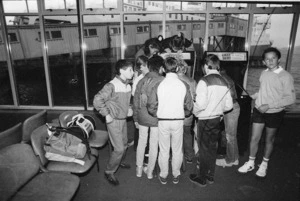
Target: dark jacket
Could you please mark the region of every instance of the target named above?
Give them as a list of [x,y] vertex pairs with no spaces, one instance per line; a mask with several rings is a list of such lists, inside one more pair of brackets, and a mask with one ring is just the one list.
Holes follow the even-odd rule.
[[145,77],[140,80],[137,85],[133,100],[133,115],[134,121],[143,126],[152,127],[156,127],[158,126],[158,122],[157,118],[152,116],[148,113],[147,106],[147,101],[153,88],[161,82],[164,78],[157,73],[155,72],[150,72],[145,75]]

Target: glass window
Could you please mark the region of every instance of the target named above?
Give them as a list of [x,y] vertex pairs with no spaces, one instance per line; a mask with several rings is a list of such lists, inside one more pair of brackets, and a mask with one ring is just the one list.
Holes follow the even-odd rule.
[[124,7],[124,11],[126,11],[125,6],[126,6],[128,11],[134,10],[134,11],[138,10],[151,11],[162,11],[163,9],[163,1],[159,1],[151,2],[153,1],[136,0],[124,0],[123,7]]
[[17,35],[16,33],[8,33],[8,37],[9,41],[9,42],[13,43],[11,42],[18,42]]
[[185,11],[194,11],[205,10],[206,8],[206,3],[204,2],[188,2],[184,1],[180,2],[171,1],[167,1],[166,4],[167,10],[170,11],[180,10]]
[[7,59],[5,51],[6,51],[1,33],[2,33],[2,29],[1,24],[0,22],[0,72],[1,70],[0,75],[0,105],[13,105],[13,101],[11,88],[9,75],[8,70]]
[[[46,38],[48,33],[50,33],[50,40],[46,40],[46,44],[49,63],[51,81],[53,98],[53,104],[56,106],[83,106],[84,102],[84,95],[83,82],[82,69],[79,45],[79,36],[78,29],[77,16],[67,15],[69,16],[45,16],[44,18]],[[63,23],[67,21],[69,23]]]
[[201,28],[201,24],[193,24],[193,29],[196,30],[200,30]]
[[62,36],[61,31],[51,31],[52,40],[53,39],[62,39]]
[[248,27],[248,14],[223,14],[217,13],[219,14],[211,14],[209,22],[208,47],[208,51],[245,51],[245,45],[247,37],[247,29],[240,30],[239,27]]
[[179,24],[178,26],[177,24],[177,30],[181,31],[186,30],[186,25]]
[[294,83],[296,94],[296,103],[294,107],[292,108],[298,111],[300,110],[300,20],[298,23],[298,27],[296,39],[294,50],[292,58],[291,69],[291,71],[290,71],[294,79]]
[[[124,22],[124,26],[127,30],[127,34],[124,38],[125,56],[125,58],[130,60],[134,62],[135,60],[136,55],[144,54],[143,49],[143,47],[142,47],[146,40],[157,37],[162,34],[162,14],[145,14],[141,15],[137,14],[128,14],[123,17],[127,17],[128,21]],[[161,5],[158,2],[157,6]],[[134,33],[138,33],[138,37],[136,34]],[[131,1],[134,2],[136,1]]]
[[[7,16],[6,19],[8,31],[8,37],[11,42],[10,47],[13,67],[15,74],[16,83],[18,96],[20,105],[48,105],[47,91],[45,77],[44,66],[41,43],[38,39],[38,32],[40,32],[39,24],[34,24],[35,20],[39,16]],[[26,21],[24,24],[24,19]]]
[[45,0],[45,8],[46,10],[53,9],[75,9],[77,8],[76,4],[76,0]]
[[284,69],[286,64],[287,52],[291,27],[292,19],[292,14],[274,14],[270,15],[262,14],[255,14],[253,22],[253,30],[252,34],[250,50],[251,50],[247,82],[247,89],[250,94],[252,94],[258,90],[259,86],[259,78],[261,73],[265,68],[262,62],[261,56],[264,50],[269,47],[274,47],[278,48],[281,52],[282,56],[280,60],[280,64]]
[[[114,15],[113,19],[110,15],[84,15],[83,18],[84,25],[84,29],[88,30],[89,36],[93,35],[98,37],[84,37],[84,43],[86,47],[86,64],[87,72],[88,94],[89,99],[87,104],[92,107],[94,95],[108,82],[114,77],[114,70],[115,64],[117,60],[121,59],[121,42],[120,15]],[[135,37],[136,28],[132,34]]]
[[7,13],[34,13],[38,12],[37,4],[37,0],[3,0],[3,4],[4,12]]

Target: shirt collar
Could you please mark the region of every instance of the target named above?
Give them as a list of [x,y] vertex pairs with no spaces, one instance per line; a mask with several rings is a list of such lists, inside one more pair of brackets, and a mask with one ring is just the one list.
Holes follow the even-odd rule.
[[220,74],[218,70],[212,69],[208,71],[207,75],[212,74]]
[[122,82],[123,84],[127,85],[129,82],[129,80],[125,80],[125,81],[118,75],[116,75],[116,78]]
[[171,78],[178,78],[178,75],[175,73],[170,72],[166,74],[166,77]]

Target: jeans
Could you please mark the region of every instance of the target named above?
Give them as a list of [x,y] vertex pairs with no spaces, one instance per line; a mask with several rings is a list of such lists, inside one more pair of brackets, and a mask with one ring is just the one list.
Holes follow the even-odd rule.
[[225,130],[227,143],[226,150],[226,155],[225,159],[227,163],[232,163],[239,159],[239,154],[237,140],[237,133],[238,121],[240,113],[240,107],[238,103],[237,102],[233,104],[233,110],[228,113],[225,114],[224,117]]
[[161,172],[160,171],[160,176],[164,178],[168,177],[169,164],[170,146],[171,144],[172,150],[172,173],[174,177],[176,177],[180,175],[180,169],[182,164],[183,156],[182,143],[183,145],[183,120],[174,120],[170,121],[164,120],[158,122],[159,138],[159,147],[160,149],[158,161]]
[[111,123],[107,124],[107,128],[109,136],[109,138],[113,147],[113,151],[110,154],[109,160],[105,171],[106,173],[111,174],[115,173],[119,166],[125,154],[125,152],[127,148],[128,143],[127,134],[127,124],[126,120],[118,120],[114,119]]
[[199,156],[200,166],[198,175],[202,180],[206,179],[206,177],[214,177],[216,160],[217,152],[218,136],[220,132],[220,117],[216,117],[218,118],[203,120],[199,119],[198,124],[198,130],[197,132],[198,136],[197,143],[198,141],[199,151]]
[[[149,151],[148,168],[148,172],[152,172],[155,166],[158,152],[158,127],[150,127],[150,134]],[[148,133],[149,127],[139,125],[139,138],[136,155],[136,165],[139,166],[143,166],[145,149],[147,145],[148,137]]]
[[193,143],[193,137],[191,133],[191,126],[184,126],[183,140],[184,154],[185,156],[188,160],[192,160],[194,156]]

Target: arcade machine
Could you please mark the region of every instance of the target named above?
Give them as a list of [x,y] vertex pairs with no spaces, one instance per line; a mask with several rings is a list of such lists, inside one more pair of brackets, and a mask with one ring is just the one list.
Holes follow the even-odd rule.
[[243,83],[245,78],[245,73],[247,68],[248,56],[248,52],[242,51],[244,52],[213,52],[209,51],[205,54],[214,54],[218,56],[221,62],[221,67],[225,69],[227,74],[232,78],[235,83],[235,87],[237,92],[238,98],[238,102],[240,106],[240,114],[238,122],[237,137],[238,142],[239,154],[242,155],[247,151],[248,147],[250,127],[251,111],[251,103],[252,99],[248,93],[243,87]]

